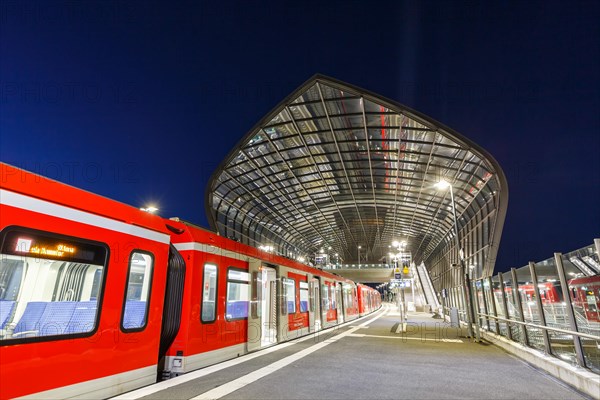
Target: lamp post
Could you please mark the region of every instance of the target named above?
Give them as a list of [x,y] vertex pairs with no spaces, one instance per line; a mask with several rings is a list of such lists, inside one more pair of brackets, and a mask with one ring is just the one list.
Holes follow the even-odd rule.
[[463,295],[465,299],[466,315],[469,336],[473,337],[472,326],[472,304],[470,292],[470,285],[468,276],[468,272],[465,267],[464,254],[463,250],[460,244],[458,233],[458,225],[455,202],[453,191],[453,186],[447,181],[442,179],[434,185],[437,189],[442,190],[449,188],[450,192],[454,226],[454,230],[456,246],[459,254],[461,281],[463,288]]
[[361,261],[360,254],[361,247],[360,244],[357,248],[358,252],[358,263],[360,266]]

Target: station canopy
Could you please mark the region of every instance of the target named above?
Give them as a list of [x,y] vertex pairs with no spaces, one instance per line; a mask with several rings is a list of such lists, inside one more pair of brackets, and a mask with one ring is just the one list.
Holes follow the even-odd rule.
[[491,275],[505,215],[508,193],[505,177],[497,162],[484,150],[468,139],[428,117],[401,105],[364,90],[328,77],[317,75],[301,86],[256,125],[229,154],[212,176],[206,194],[206,209],[210,223],[221,235],[289,257],[315,261],[315,256],[323,251],[330,255],[337,254],[342,263],[384,263],[393,241],[404,241],[415,262],[443,263],[447,269],[452,254],[457,254],[450,190],[440,191],[434,185],[442,179],[452,184],[462,248],[473,264],[478,261],[480,274]]

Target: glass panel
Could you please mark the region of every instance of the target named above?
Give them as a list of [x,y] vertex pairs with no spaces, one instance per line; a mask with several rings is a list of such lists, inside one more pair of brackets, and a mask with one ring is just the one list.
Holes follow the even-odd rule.
[[107,254],[106,248],[98,244],[92,244],[72,238],[24,230],[11,230],[4,234],[2,240],[3,245],[0,257],[0,340],[22,339],[36,337],[89,333],[95,330],[97,322],[97,301],[101,293]]
[[216,312],[216,301],[217,279],[217,266],[213,264],[205,264],[204,268],[202,300],[202,305],[201,318],[202,322],[211,322],[215,320]]
[[476,290],[477,307],[475,310],[479,315],[479,326],[487,328],[486,321],[486,317],[480,316],[485,313],[486,307],[485,302],[482,282],[481,280],[477,280],[474,285]]
[[[569,290],[577,325],[578,331],[584,333],[596,336],[600,336],[600,275],[576,278],[569,281]],[[586,366],[596,373],[600,373],[600,341],[584,338],[581,339]]]
[[[488,279],[483,280],[483,288],[485,299],[488,309],[488,315],[495,316],[494,311],[494,304],[491,302],[494,302],[493,292]],[[489,318],[489,327],[492,332],[496,332],[496,327],[497,321],[493,318]]]
[[130,260],[129,273],[126,294],[125,305],[122,322],[122,326],[123,330],[139,329],[145,326],[147,321],[148,303],[150,292],[153,268],[153,259],[150,254],[136,251],[133,252]]
[[[519,297],[523,313],[524,322],[539,324],[540,322],[536,304],[534,284],[532,281],[529,266],[525,266],[516,270],[519,289],[518,288]],[[530,346],[542,350],[544,349],[543,334],[543,330],[527,326],[526,329],[528,341]],[[518,328],[522,335],[522,328],[518,327]]]
[[300,312],[306,312],[308,311],[309,301],[309,294],[308,283],[306,282],[300,282]]
[[249,282],[250,276],[248,272],[234,269],[229,269],[228,272],[227,291],[226,314],[226,319],[227,321],[247,318],[248,314],[249,294]]
[[293,279],[283,278],[283,282],[287,311],[288,314],[294,314],[296,311],[295,286],[295,282]]
[[329,293],[328,286],[324,282],[321,286],[322,309],[322,310],[325,311],[330,310]]
[[[506,314],[505,309],[503,303],[503,293],[501,289],[500,283],[499,276],[495,276],[492,281],[493,285],[492,291],[493,290],[495,305],[496,303],[497,316],[501,318],[508,318]],[[507,333],[508,325],[506,321],[499,320],[499,324],[500,334],[504,336],[508,335]]]
[[335,286],[330,286],[329,288],[330,292],[331,304],[331,309],[337,309],[337,295]]
[[[520,319],[520,313],[517,307],[515,297],[515,293],[512,280],[510,272],[503,276],[504,278],[505,294],[508,310],[508,318],[512,320],[519,321]],[[510,326],[513,341],[522,341],[520,328],[518,324],[511,323]]]
[[[561,329],[570,330],[570,324],[568,318],[565,302],[563,300],[562,291],[554,258],[553,257],[535,264],[537,276],[538,274],[538,286],[540,289],[540,297],[547,326]],[[549,330],[549,337],[553,354],[562,359],[570,362],[576,365],[576,357],[572,335]]]

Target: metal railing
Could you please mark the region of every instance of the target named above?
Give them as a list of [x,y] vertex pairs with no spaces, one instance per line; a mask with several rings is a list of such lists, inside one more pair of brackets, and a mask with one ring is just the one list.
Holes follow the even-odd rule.
[[[471,281],[471,300],[476,328],[494,332],[507,338],[600,374],[600,256],[600,239],[595,239],[594,244],[566,254],[555,253],[553,257],[538,263],[531,263],[519,269],[513,268],[506,274],[499,273],[495,276]],[[458,307],[461,321],[468,321],[463,301],[459,300],[460,287],[445,290],[451,295],[446,300],[445,314],[451,307]]]

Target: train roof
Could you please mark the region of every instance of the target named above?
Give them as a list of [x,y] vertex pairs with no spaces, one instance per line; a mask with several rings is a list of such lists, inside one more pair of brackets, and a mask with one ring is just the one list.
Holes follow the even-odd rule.
[[198,243],[210,245],[229,251],[235,252],[250,257],[260,259],[268,263],[290,267],[306,272],[348,283],[354,283],[353,281],[335,274],[306,265],[296,260],[264,251],[222,236],[215,232],[178,218],[173,218],[165,222],[169,226],[175,243],[182,243],[190,240]]
[[108,218],[163,233],[168,233],[162,217],[141,210],[137,208],[73,186],[0,162],[0,189],[28,196]]

